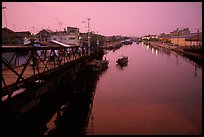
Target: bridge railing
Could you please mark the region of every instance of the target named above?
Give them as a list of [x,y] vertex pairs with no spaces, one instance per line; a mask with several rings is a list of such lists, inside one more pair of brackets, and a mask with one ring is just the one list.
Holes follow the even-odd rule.
[[[8,59],[4,56],[2,54],[2,65],[4,65],[4,68],[2,68],[2,97],[5,96],[9,99],[10,99],[15,91],[25,86],[26,84],[31,83],[40,82],[41,80],[40,75],[45,72],[50,71],[59,67],[82,56],[87,55],[87,54],[84,50],[79,51],[79,47],[75,46],[75,47],[50,46],[42,46],[38,47],[30,46],[2,46],[2,53],[6,53],[13,52],[14,54]],[[21,64],[15,62],[19,62],[18,60],[19,56],[24,58],[24,62]]]

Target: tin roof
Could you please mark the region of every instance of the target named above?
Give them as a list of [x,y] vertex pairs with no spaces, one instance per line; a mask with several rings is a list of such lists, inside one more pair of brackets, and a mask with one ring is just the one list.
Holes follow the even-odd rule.
[[50,41],[61,46],[66,47],[71,47],[71,45],[65,44],[55,40],[52,40]]

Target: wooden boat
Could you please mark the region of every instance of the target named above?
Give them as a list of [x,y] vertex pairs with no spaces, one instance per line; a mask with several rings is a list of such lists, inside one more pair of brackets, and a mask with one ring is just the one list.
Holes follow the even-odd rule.
[[98,60],[94,59],[94,60],[88,63],[87,64],[88,69],[89,69],[95,72],[99,72],[105,70],[107,68],[108,68],[109,61],[107,60]]
[[121,56],[120,59],[119,57],[117,61],[116,61],[118,65],[122,66],[126,66],[128,62],[128,57],[126,56]]

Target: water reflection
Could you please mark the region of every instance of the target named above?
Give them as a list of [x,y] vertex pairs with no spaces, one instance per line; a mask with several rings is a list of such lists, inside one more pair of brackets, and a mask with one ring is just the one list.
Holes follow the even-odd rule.
[[166,54],[169,58],[172,53],[176,58],[176,64],[178,67],[179,63],[179,58],[181,58],[185,60],[194,66],[195,70],[194,68],[194,74],[195,78],[197,76],[196,74],[197,68],[203,67],[200,65],[202,64],[197,63],[191,59],[183,56],[181,56],[177,53],[174,51],[169,50],[164,48],[159,47],[155,47],[150,45],[143,44],[142,46],[146,47],[149,51],[150,48],[152,54],[158,55],[159,54],[166,56]]
[[156,55],[158,54],[158,50],[156,48],[156,53],[155,51]]
[[120,70],[124,70],[124,68],[128,66],[128,63],[127,63],[123,65],[116,64],[116,67]]
[[86,134],[88,126],[89,118],[91,117],[92,109],[93,105],[92,105],[95,94],[96,83],[99,78],[100,74],[98,75],[86,72],[86,69],[84,69],[78,73],[76,80],[71,83],[67,82],[65,78],[61,83],[44,95],[40,103],[35,107],[29,111],[23,114],[22,113],[18,118],[16,114],[5,113],[4,116],[6,118],[3,122],[4,124],[3,131],[6,135],[10,134],[29,135],[29,134],[36,135],[68,135],[73,134],[78,135],[82,135]]
[[[96,93],[93,105],[94,123],[93,133],[97,135],[137,135],[142,134],[146,135],[151,134],[169,134],[174,135],[179,134],[183,135],[188,134],[202,134],[202,69],[195,66],[184,57],[172,52],[161,49],[155,49],[152,55],[152,47],[143,45],[138,46],[125,46],[114,52],[109,52],[106,56],[110,62],[110,66],[106,73],[102,75],[97,84]],[[126,68],[125,66],[125,71],[119,71],[115,64],[117,57],[122,54],[126,54],[130,59]]]
[[[60,108],[61,110],[57,112],[57,115],[56,120],[54,120],[56,127],[48,132],[48,135],[68,135],[72,134],[77,135],[83,135],[87,133],[89,129],[88,124],[90,117],[93,118],[93,116],[91,116],[93,104],[93,99],[94,99],[96,83],[99,77],[99,75],[92,75],[91,73],[81,72],[81,73],[77,78],[76,82],[73,86],[74,89],[69,101],[69,105],[64,105],[66,106]],[[63,112],[62,109],[62,108],[63,108]]]
[[197,74],[197,68],[199,67],[195,62],[194,64],[195,71],[194,75],[196,78]]

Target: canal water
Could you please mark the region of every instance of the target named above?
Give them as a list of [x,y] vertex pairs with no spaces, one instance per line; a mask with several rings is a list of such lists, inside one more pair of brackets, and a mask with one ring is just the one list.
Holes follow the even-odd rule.
[[[68,135],[73,134],[86,135],[125,135],[172,134],[202,134],[202,65],[197,64],[185,57],[181,56],[174,52],[158,48],[153,48],[147,45],[133,43],[132,45],[125,45],[119,49],[114,51],[109,51],[104,56],[109,62],[109,68],[98,75],[89,74],[85,70],[79,73],[74,83],[66,83],[66,79],[62,80],[62,83],[43,97],[42,101],[33,109],[22,115],[12,113],[4,115],[3,130],[4,134],[21,134],[48,135]],[[116,60],[122,55],[128,56],[128,65],[122,68],[117,65]],[[19,64],[24,62],[23,58]]]
[[[91,116],[89,120],[89,124],[87,134],[102,135],[110,135],[114,134],[117,135],[160,134],[202,134],[202,66],[197,64],[190,60],[171,51],[166,51],[163,49],[154,49],[147,45],[133,43],[132,45],[124,46],[115,51],[110,51],[105,55],[106,59],[110,61],[108,70],[101,75],[97,83]],[[129,59],[128,66],[122,68],[116,65],[116,59],[122,55],[126,55]]]

